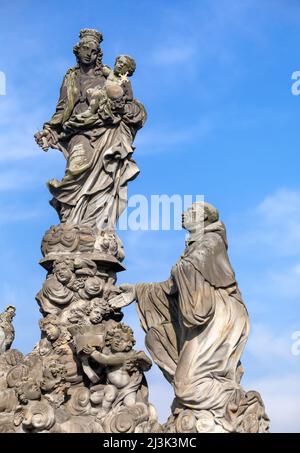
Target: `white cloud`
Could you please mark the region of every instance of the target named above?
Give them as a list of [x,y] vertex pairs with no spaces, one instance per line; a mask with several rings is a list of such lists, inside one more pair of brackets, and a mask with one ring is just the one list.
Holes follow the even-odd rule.
[[279,222],[284,225],[287,220],[296,218],[300,223],[300,192],[287,189],[280,189],[273,194],[265,198],[259,205],[257,209],[258,214],[260,214],[265,222],[272,224],[275,222]]
[[177,45],[172,44],[172,46],[161,47],[155,51],[152,57],[154,63],[162,65],[179,64],[191,59],[195,54],[197,50],[197,47],[192,45],[183,46],[182,44],[175,44]]
[[151,155],[155,152],[161,152],[165,151],[174,153],[174,148],[175,146],[177,151],[186,151],[186,145],[194,142],[208,135],[213,131],[215,124],[212,115],[206,114],[205,118],[197,119],[199,118],[194,118],[192,125],[171,128],[166,125],[162,127],[151,127],[142,132],[140,136],[138,134],[135,144],[138,148],[139,155],[146,155],[151,153]]
[[285,268],[281,267],[280,269],[269,271],[267,274],[267,279],[265,283],[266,291],[269,291],[271,295],[271,293],[276,293],[276,295],[282,298],[282,301],[285,301],[291,298],[300,298],[300,280],[299,276],[300,270],[300,265],[296,264]]
[[233,238],[233,242],[241,248],[244,254],[245,248],[251,248],[255,245],[258,248],[263,246],[266,253],[271,253],[275,256],[299,256],[300,250],[300,191],[292,190],[283,188],[266,197],[256,208],[251,210],[243,216],[239,214],[239,219],[234,222],[237,225],[242,225]]
[[250,336],[246,347],[248,353],[250,353],[254,359],[260,362],[264,367],[275,364],[279,359],[282,363],[295,361],[295,357],[292,356],[291,351],[292,344],[291,337],[291,332],[281,333],[283,332],[275,332],[271,330],[270,326],[260,323],[256,323],[251,326]]
[[0,105],[0,163],[4,163],[26,158],[39,157],[40,151],[35,142],[33,135],[41,126],[43,121],[40,109],[32,109],[28,110],[28,105],[24,105],[24,96],[20,97],[16,91],[11,95],[7,94],[5,97],[1,98]]
[[[295,308],[288,303],[300,300],[300,289],[299,268],[299,264],[283,264],[275,258],[264,256],[265,260],[269,259],[271,262],[268,269],[264,268],[258,272],[254,269],[249,272],[246,283],[250,290],[252,295],[255,294],[255,301],[251,303],[251,308],[255,310],[256,315],[272,310],[272,305],[280,304],[283,308],[283,304],[285,313]],[[295,306],[298,312],[298,305]]]
[[34,180],[32,175],[29,174],[17,169],[8,170],[0,171],[0,191],[17,190],[22,190]]
[[300,394],[299,390],[300,374],[287,374],[289,375],[277,376],[278,377],[272,376],[267,377],[247,383],[247,387],[256,390],[260,392],[264,401],[267,413],[271,420],[271,432],[275,433],[278,432],[300,432]]
[[18,208],[14,207],[10,207],[0,211],[0,225],[12,223],[17,222],[22,222],[29,221],[35,218],[42,217],[43,213],[43,211],[37,208],[35,209],[29,208],[31,209],[26,209],[18,207]]
[[[257,207],[249,210],[243,214],[239,212],[239,218],[233,220],[233,226],[231,234],[230,248],[232,252],[239,255],[248,269],[248,275],[243,276],[248,286],[248,292],[265,307],[265,312],[270,310],[270,303],[277,306],[285,304],[284,311],[285,315],[290,312],[292,317],[295,309],[289,302],[296,302],[300,297],[300,264],[299,260],[300,252],[300,191],[282,188],[267,196]],[[252,266],[246,260],[249,255]],[[257,268],[254,263],[256,258]]]
[[155,63],[164,67],[169,66],[172,70],[176,64],[185,63],[182,67],[178,67],[179,77],[184,77],[184,72],[188,69],[204,64],[207,59],[213,57],[216,64],[223,63],[231,65],[232,75],[237,67],[232,65],[233,61],[237,62],[234,53],[231,37],[233,33],[246,37],[256,42],[262,42],[265,38],[264,26],[251,27],[251,19],[256,13],[256,22],[258,26],[259,18],[255,10],[256,2],[248,0],[239,3],[221,0],[216,3],[210,2],[205,9],[198,1],[189,2],[189,7],[185,9],[172,7],[165,11],[165,21],[164,28],[168,32],[158,36],[159,42],[152,55],[151,64]]

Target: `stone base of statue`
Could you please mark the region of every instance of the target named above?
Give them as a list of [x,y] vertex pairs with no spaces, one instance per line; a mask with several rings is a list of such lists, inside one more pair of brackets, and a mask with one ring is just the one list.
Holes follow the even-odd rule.
[[40,321],[41,339],[32,352],[25,356],[17,350],[9,349],[1,355],[0,370],[0,432],[43,432],[124,433],[161,431],[154,407],[148,402],[148,388],[144,373],[150,368],[152,363],[145,353],[133,349],[135,342],[131,328],[121,322],[123,315],[121,311],[112,308],[109,301],[119,292],[115,285],[117,272],[125,270],[121,262],[124,257],[122,245],[115,233],[108,231],[100,231],[84,226],[62,224],[49,228],[42,241],[43,258],[40,263],[48,272],[44,285],[36,297],[43,317]]
[[263,402],[259,393],[255,391],[250,391],[246,392],[240,389],[236,393],[233,399],[229,400],[226,409],[222,418],[215,417],[214,410],[194,410],[183,408],[174,412],[163,426],[164,432],[169,433],[262,433],[269,433],[269,419],[265,412],[265,408]]
[[[121,242],[114,231],[103,231],[87,226],[60,224],[49,229],[44,236],[41,249],[43,257],[39,263],[49,272],[42,288],[36,297],[42,316],[40,321],[41,339],[32,352],[25,356],[21,352],[10,348],[14,336],[11,322],[14,315],[10,306],[2,317],[1,326],[9,339],[0,356],[0,432],[103,433],[147,433],[268,432],[269,420],[265,413],[263,402],[259,394],[253,391],[245,392],[238,382],[219,418],[216,410],[194,410],[185,406],[175,397],[171,410],[172,414],[163,426],[158,423],[155,408],[148,402],[148,388],[144,373],[153,365],[150,359],[143,351],[135,351],[133,333],[130,327],[121,322],[124,314],[110,301],[116,301],[121,291],[115,284],[117,273],[125,269],[122,263],[124,252]],[[147,333],[146,341],[151,353],[153,352]],[[240,381],[243,372],[239,364],[238,371]]]

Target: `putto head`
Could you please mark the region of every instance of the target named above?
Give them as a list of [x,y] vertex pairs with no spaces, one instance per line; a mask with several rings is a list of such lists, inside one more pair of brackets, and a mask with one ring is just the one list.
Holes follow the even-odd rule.
[[57,278],[60,283],[67,283],[72,279],[74,270],[74,261],[70,259],[67,258],[65,259],[56,260],[53,265],[53,273],[55,274]]
[[64,365],[53,360],[50,360],[44,363],[43,374],[43,378],[40,384],[42,391],[46,392],[52,390],[58,386],[60,382],[65,380],[66,374],[66,368]]
[[5,314],[12,320],[14,317],[16,313],[16,308],[14,306],[10,305],[8,305],[5,310]]
[[136,65],[135,60],[131,57],[127,55],[120,55],[116,57],[115,63],[114,70],[117,75],[121,75],[126,74],[130,77],[133,75],[136,69]]
[[40,386],[38,382],[34,378],[30,377],[26,378],[28,379],[23,379],[19,386],[17,388],[17,394],[19,399],[22,404],[26,404],[30,401],[37,400],[39,400],[41,396]]
[[92,324],[96,324],[101,323],[102,320],[107,318],[113,311],[109,304],[105,299],[101,298],[95,298],[92,303],[91,308],[89,315],[89,318]]
[[116,353],[119,352],[127,352],[132,349],[135,343],[133,332],[131,328],[121,323],[119,323],[112,329],[108,331],[105,337],[105,341],[106,345],[110,347],[111,351]]
[[86,293],[89,298],[98,296],[101,292],[102,294],[104,284],[100,278],[96,276],[92,277],[89,277],[85,282],[85,286],[84,288]]
[[44,332],[46,337],[48,341],[53,342],[58,339],[59,335],[60,335],[61,331],[59,326],[60,322],[57,316],[49,314],[44,318],[43,318],[39,321],[39,325],[42,332]]

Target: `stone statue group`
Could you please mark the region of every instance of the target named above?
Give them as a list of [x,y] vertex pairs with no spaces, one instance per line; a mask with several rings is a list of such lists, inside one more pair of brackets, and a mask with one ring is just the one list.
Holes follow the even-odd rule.
[[[196,202],[183,214],[182,225],[189,233],[183,253],[171,270],[169,278],[163,282],[116,286],[117,272],[123,270],[124,249],[115,231],[116,224],[127,203],[127,184],[140,173],[132,157],[134,137],[146,120],[145,108],[134,96],[130,80],[136,69],[135,61],[128,55],[118,55],[113,69],[103,64],[101,47],[102,34],[92,28],[80,31],[80,41],[73,48],[77,63],[64,77],[56,110],[53,116],[34,137],[44,151],[55,147],[66,157],[66,170],[62,180],[53,179],[47,183],[52,196],[51,202],[61,221],[46,232],[42,241],[42,258],[40,263],[47,271],[46,280],[36,297],[42,317],[40,321],[41,339],[27,356],[11,347],[14,338],[13,319],[16,310],[10,306],[0,316],[0,432],[44,432],[125,433],[268,432],[269,422],[261,396],[255,391],[245,391],[240,384],[243,372],[240,359],[249,334],[249,318],[228,257],[226,231],[216,208],[205,202]],[[149,401],[146,374],[153,361],[173,388],[174,397],[169,418],[163,425],[158,422],[156,410]],[[134,302],[145,334],[145,343],[152,358],[134,348],[135,342],[132,329],[122,321],[122,308]]]

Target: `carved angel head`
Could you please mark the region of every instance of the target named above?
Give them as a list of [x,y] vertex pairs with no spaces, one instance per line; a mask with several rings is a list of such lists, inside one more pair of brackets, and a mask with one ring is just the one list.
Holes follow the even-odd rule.
[[111,329],[106,333],[105,340],[106,345],[110,347],[111,351],[115,353],[120,352],[127,352],[132,349],[135,344],[135,342],[132,329],[128,326],[120,323],[115,326],[115,327]]
[[116,57],[114,69],[115,74],[120,76],[125,74],[130,77],[135,72],[136,66],[135,60],[131,57],[127,55],[120,55]]
[[56,260],[53,265],[53,272],[55,275],[58,281],[63,284],[67,284],[73,278],[74,274],[74,261],[69,259],[64,259],[60,260]]
[[96,324],[101,323],[101,321],[113,312],[112,308],[106,300],[102,298],[94,298],[92,302],[90,314],[89,318],[92,324]]
[[61,331],[60,327],[60,322],[59,318],[55,315],[49,315],[39,321],[39,323],[41,330],[45,333],[47,340],[51,342],[51,343],[55,341],[59,338]]

